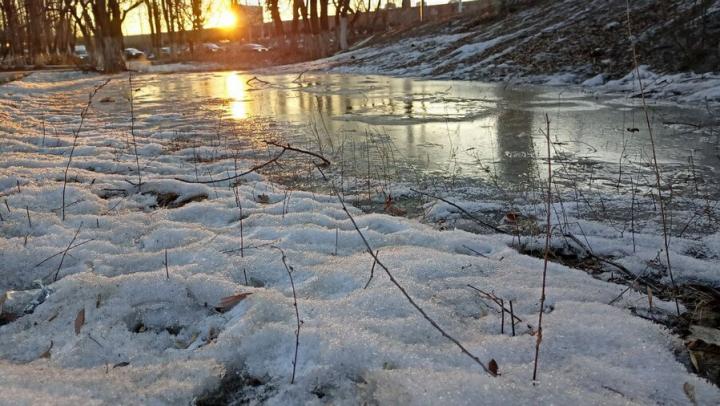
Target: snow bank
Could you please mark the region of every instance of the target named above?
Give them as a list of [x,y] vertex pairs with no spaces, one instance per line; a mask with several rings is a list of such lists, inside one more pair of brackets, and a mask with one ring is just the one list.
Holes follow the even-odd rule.
[[[322,59],[289,66],[270,68],[269,72],[303,72],[313,70],[359,74],[380,74],[428,79],[477,80],[491,82],[505,82],[511,85],[579,86],[590,92],[631,94],[635,98],[639,92],[631,55],[627,52],[626,1],[586,2],[564,0],[528,6],[501,19],[484,20],[472,15],[449,19],[446,23],[431,23],[403,30],[399,33],[390,31],[372,43]],[[679,69],[688,69],[681,63],[668,63],[686,60],[676,48],[670,33],[691,22],[698,10],[689,12],[694,3],[688,0],[678,1],[669,16],[654,14],[664,10],[652,1],[633,2],[632,16],[638,20],[649,19],[652,23],[637,24],[635,35],[638,40],[639,50],[651,49],[640,62],[652,63],[657,72],[675,72]],[[685,103],[720,102],[720,72],[698,74],[691,72],[665,74],[655,73],[642,67],[648,97]],[[720,2],[714,0],[702,16],[707,19],[717,18]],[[714,45],[707,45],[707,54],[715,53]],[[614,77],[628,73],[622,78],[608,82],[607,77]]]

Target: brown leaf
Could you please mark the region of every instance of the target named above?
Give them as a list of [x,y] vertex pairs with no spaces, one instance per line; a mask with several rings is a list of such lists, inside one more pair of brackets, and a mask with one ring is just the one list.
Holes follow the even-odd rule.
[[693,351],[689,351],[689,355],[691,363],[695,369],[696,372],[701,373],[702,371],[695,352]]
[[247,297],[253,293],[247,292],[245,293],[241,293],[234,295],[222,298],[220,302],[216,308],[216,310],[222,313],[226,312],[232,309],[236,305]]
[[517,213],[511,212],[507,212],[504,219],[507,223],[513,224],[517,222],[519,217]]
[[488,368],[489,370],[493,376],[497,376],[498,374],[498,366],[497,362],[493,359],[491,359],[488,365]]
[[1,294],[0,297],[0,312],[2,311],[2,307],[5,302],[7,299],[7,292],[3,292],[2,296]]
[[399,208],[394,205],[394,201],[391,195],[392,194],[389,194],[385,201],[384,210],[387,213],[394,216],[404,216],[407,212],[403,209]]
[[649,308],[652,309],[653,301],[653,295],[652,290],[648,285],[647,289],[647,293],[648,297]]
[[75,319],[74,326],[75,334],[77,335],[80,333],[81,329],[85,322],[85,310],[83,307],[78,313]]
[[394,202],[391,194],[388,194],[387,198],[385,200],[385,209],[387,209],[392,206],[393,206]]
[[51,356],[51,349],[53,348],[54,344],[55,343],[51,340],[49,347],[49,348],[40,355],[40,358],[50,358]]
[[264,194],[261,194],[257,196],[257,200],[259,203],[266,204],[270,203],[270,199],[268,195]]
[[689,382],[685,382],[683,386],[683,388],[684,392],[693,405],[697,405],[697,402],[695,394],[695,387],[691,384]]
[[1,313],[0,316],[0,326],[13,322],[19,318],[19,316],[15,314],[11,313]]

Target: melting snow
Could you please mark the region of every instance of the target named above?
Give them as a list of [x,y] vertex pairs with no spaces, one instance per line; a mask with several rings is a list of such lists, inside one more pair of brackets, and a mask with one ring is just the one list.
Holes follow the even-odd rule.
[[[510,237],[477,235],[458,230],[440,231],[411,220],[351,210],[361,230],[397,279],[429,315],[485,362],[496,359],[501,375],[493,379],[422,319],[379,268],[367,289],[372,260],[335,197],[296,191],[288,197],[283,188],[255,174],[243,178],[236,195],[226,181],[213,187],[183,183],[173,178],[195,179],[197,172],[177,133],[150,131],[146,121],[136,120],[143,182],[142,194],[128,182],[136,179],[124,96],[127,80],[119,76],[95,98],[111,96],[119,101],[110,108],[96,101],[86,122],[70,169],[65,222],[59,215],[62,179],[78,115],[92,86],[103,81],[101,77],[49,72],[0,88],[2,112],[12,118],[1,125],[0,196],[0,292],[7,292],[5,311],[20,309],[40,293],[38,279],[53,291],[30,313],[0,327],[0,404],[187,403],[218,386],[224,372],[239,371],[258,380],[265,389],[256,400],[274,404],[326,403],[457,404],[612,404],[689,403],[682,386],[692,384],[699,404],[714,404],[720,397],[718,388],[692,374],[674,356],[681,344],[660,326],[629,314],[628,305],[643,306],[647,297],[631,292],[609,305],[625,288],[591,278],[583,272],[552,263],[549,268],[543,347],[540,356],[540,382],[535,386],[531,381],[542,262],[510,249]],[[513,338],[508,323],[502,335],[498,311],[467,287],[468,283],[511,301],[520,320]],[[292,290],[276,246],[283,249],[292,268],[302,324],[296,382],[290,385],[295,325]],[[234,173],[236,164],[231,157],[203,164],[202,180]],[[214,310],[222,298],[241,292],[253,294],[226,313]],[[160,206],[157,195],[168,192],[189,201],[172,209]],[[211,146],[216,136],[199,120],[194,140]],[[50,134],[43,134],[43,111],[55,124]],[[81,308],[86,318],[78,334],[73,326]],[[240,169],[252,167],[257,161],[241,158],[236,162]],[[717,235],[707,238],[708,246],[718,248]],[[257,195],[266,194],[268,203],[258,202]],[[194,106],[178,113],[192,115]],[[656,301],[656,306],[672,308],[670,304]]]

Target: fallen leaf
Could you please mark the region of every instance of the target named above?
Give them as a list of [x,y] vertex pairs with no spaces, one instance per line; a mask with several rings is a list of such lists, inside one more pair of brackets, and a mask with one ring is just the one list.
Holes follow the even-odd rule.
[[649,308],[652,309],[653,301],[653,295],[652,290],[648,285],[647,289],[648,299],[649,304]]
[[261,194],[257,196],[257,200],[259,203],[266,204],[270,203],[270,199],[268,195],[264,194]]
[[85,310],[83,307],[78,313],[76,317],[74,322],[74,326],[75,334],[77,335],[80,333],[81,329],[85,322]]
[[685,382],[683,386],[683,389],[686,395],[693,405],[697,404],[695,393],[695,387],[691,384],[689,382]]
[[698,361],[694,351],[689,351],[689,354],[690,360],[696,372],[700,373],[701,371],[701,369]]
[[51,356],[51,349],[53,348],[54,344],[55,343],[51,340],[49,347],[49,348],[40,355],[40,358],[50,358]]
[[11,313],[3,313],[1,314],[0,315],[0,326],[3,325],[13,322],[19,318],[19,316],[15,314]]
[[125,362],[116,363],[118,364],[113,365],[113,369],[117,368],[121,368],[130,365],[130,364],[131,363],[123,361]]
[[3,307],[4,304],[7,299],[7,292],[3,292],[2,296],[1,294],[0,297],[0,313],[2,313]]
[[215,309],[222,313],[226,312],[232,309],[236,305],[247,297],[253,293],[245,292],[247,293],[241,293],[234,295],[222,298],[218,305]]
[[391,195],[392,194],[389,194],[385,201],[384,210],[387,213],[394,216],[404,216],[407,212],[403,209],[399,208],[394,205],[394,201]]
[[497,376],[498,374],[498,366],[497,362],[493,359],[491,359],[488,365],[488,368],[493,376]]

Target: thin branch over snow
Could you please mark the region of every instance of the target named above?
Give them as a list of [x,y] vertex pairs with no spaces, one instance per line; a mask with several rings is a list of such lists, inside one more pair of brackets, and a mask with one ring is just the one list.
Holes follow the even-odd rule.
[[[483,368],[483,370],[492,376],[497,376],[497,372],[490,369],[476,356],[468,350],[455,338],[448,333],[440,326],[425,312],[423,308],[418,305],[405,289],[395,278],[386,265],[381,262],[357,224],[355,220],[349,211],[343,199],[331,181],[331,188],[341,204],[343,210],[351,222],[364,243],[366,250],[373,258],[376,264],[382,268],[388,276],[390,280],[401,292],[408,301],[423,317],[427,321],[442,335],[454,344],[466,355]],[[325,175],[320,166],[316,164],[317,169],[321,174],[324,180],[329,181]]]

